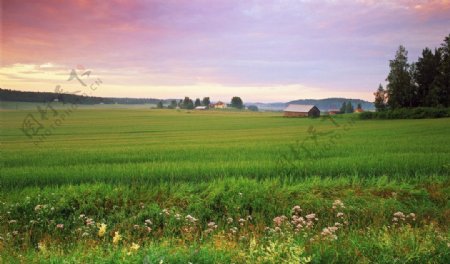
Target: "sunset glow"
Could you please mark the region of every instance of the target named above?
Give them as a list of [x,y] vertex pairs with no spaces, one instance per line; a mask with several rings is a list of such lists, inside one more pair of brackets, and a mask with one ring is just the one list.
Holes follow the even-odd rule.
[[73,88],[67,81],[70,70],[80,65],[93,71],[91,77],[103,79],[103,86],[92,96],[172,98],[209,96],[214,100],[228,100],[235,95],[243,97],[244,101],[281,102],[304,98],[346,97],[373,100],[373,92],[386,77],[389,63],[400,43],[406,46],[411,61],[415,61],[424,47],[436,48],[450,31],[450,1],[365,1],[361,0],[327,1],[221,1],[192,0],[188,1],[127,1],[123,0],[105,1],[69,0],[18,1],[2,0],[0,87],[30,91],[53,91],[56,85],[63,85],[69,90]]

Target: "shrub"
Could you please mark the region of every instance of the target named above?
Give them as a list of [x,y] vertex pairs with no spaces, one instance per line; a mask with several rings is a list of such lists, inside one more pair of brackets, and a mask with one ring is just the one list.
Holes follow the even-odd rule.
[[450,108],[439,108],[421,107],[416,108],[400,108],[396,109],[377,112],[364,112],[359,115],[359,118],[364,120],[365,119],[414,119],[433,118],[437,118],[450,117]]

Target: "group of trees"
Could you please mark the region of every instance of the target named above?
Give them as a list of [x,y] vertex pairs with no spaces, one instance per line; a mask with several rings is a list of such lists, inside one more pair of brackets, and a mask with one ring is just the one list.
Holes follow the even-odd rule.
[[351,102],[350,101],[348,102],[343,102],[341,107],[340,109],[340,113],[352,113],[354,112],[354,108]]
[[[170,109],[174,109],[178,107],[182,109],[193,109],[198,106],[204,106],[208,109],[211,103],[210,98],[211,97],[204,97],[202,101],[200,98],[196,98],[195,101],[194,101],[188,97],[186,97],[178,102],[176,101],[178,100],[172,100],[171,103],[166,107]],[[242,99],[239,97],[233,97],[231,100],[231,107],[234,107],[239,109],[243,109],[244,105]],[[163,100],[157,103],[157,108],[164,108]]]
[[242,99],[240,97],[236,97],[236,96],[231,99],[231,107],[233,107],[239,109],[243,109],[244,107],[244,105]]
[[422,53],[417,62],[408,63],[408,53],[404,46],[400,46],[396,53],[395,58],[389,62],[390,70],[386,80],[388,83],[385,90],[380,83],[378,90],[374,93],[375,97],[374,105],[378,111],[390,109],[421,107],[450,107],[450,33],[444,40],[440,47],[435,49],[434,52],[429,48],[425,48]]
[[[347,101],[349,102],[343,102],[341,107],[340,109],[340,113],[352,113],[354,112],[354,108],[351,102],[352,101]],[[361,103],[358,103],[357,108],[358,109],[362,109],[362,107]]]
[[[183,98],[185,99],[177,101],[178,100],[172,100],[168,106],[167,107],[167,108],[172,109],[174,109],[178,107],[182,109],[193,109],[198,106],[206,106],[208,109],[210,104],[210,98],[208,97],[204,97],[202,101],[198,98],[194,99],[196,100],[194,101],[188,97]],[[162,101],[161,101],[157,104],[157,108],[164,108],[164,105]]]

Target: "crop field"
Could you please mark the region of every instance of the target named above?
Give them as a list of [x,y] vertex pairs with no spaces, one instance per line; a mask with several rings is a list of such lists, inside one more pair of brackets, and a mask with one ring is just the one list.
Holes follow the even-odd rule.
[[[450,263],[450,257],[450,119],[392,120],[359,120],[356,114],[316,118],[283,118],[281,113],[272,112],[159,110],[153,109],[72,109],[56,126],[50,113],[38,135],[28,138],[22,130],[24,118],[35,110],[8,109],[0,110],[1,157],[0,194],[0,263],[420,263]],[[60,116],[66,105],[57,110]]]

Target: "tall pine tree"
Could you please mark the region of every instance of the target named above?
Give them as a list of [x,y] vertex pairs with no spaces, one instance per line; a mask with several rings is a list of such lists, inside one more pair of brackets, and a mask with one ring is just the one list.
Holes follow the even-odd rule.
[[390,60],[390,72],[386,80],[388,82],[387,86],[388,102],[388,106],[393,109],[398,108],[411,106],[411,95],[412,97],[411,85],[410,66],[408,63],[408,59],[407,57],[408,53],[404,46],[400,45],[398,49],[394,60]]
[[416,70],[414,73],[414,78],[417,85],[417,94],[418,106],[433,106],[437,104],[436,100],[438,100],[436,96],[431,92],[436,84],[436,79],[439,74],[440,56],[440,51],[436,50],[434,55],[430,49],[426,48],[422,51],[422,55],[415,64],[416,66]]
[[441,61],[439,67],[439,74],[436,79],[436,82],[434,87],[436,91],[435,92],[438,97],[438,105],[449,107],[450,105],[450,33],[444,40],[439,50],[440,52]]

